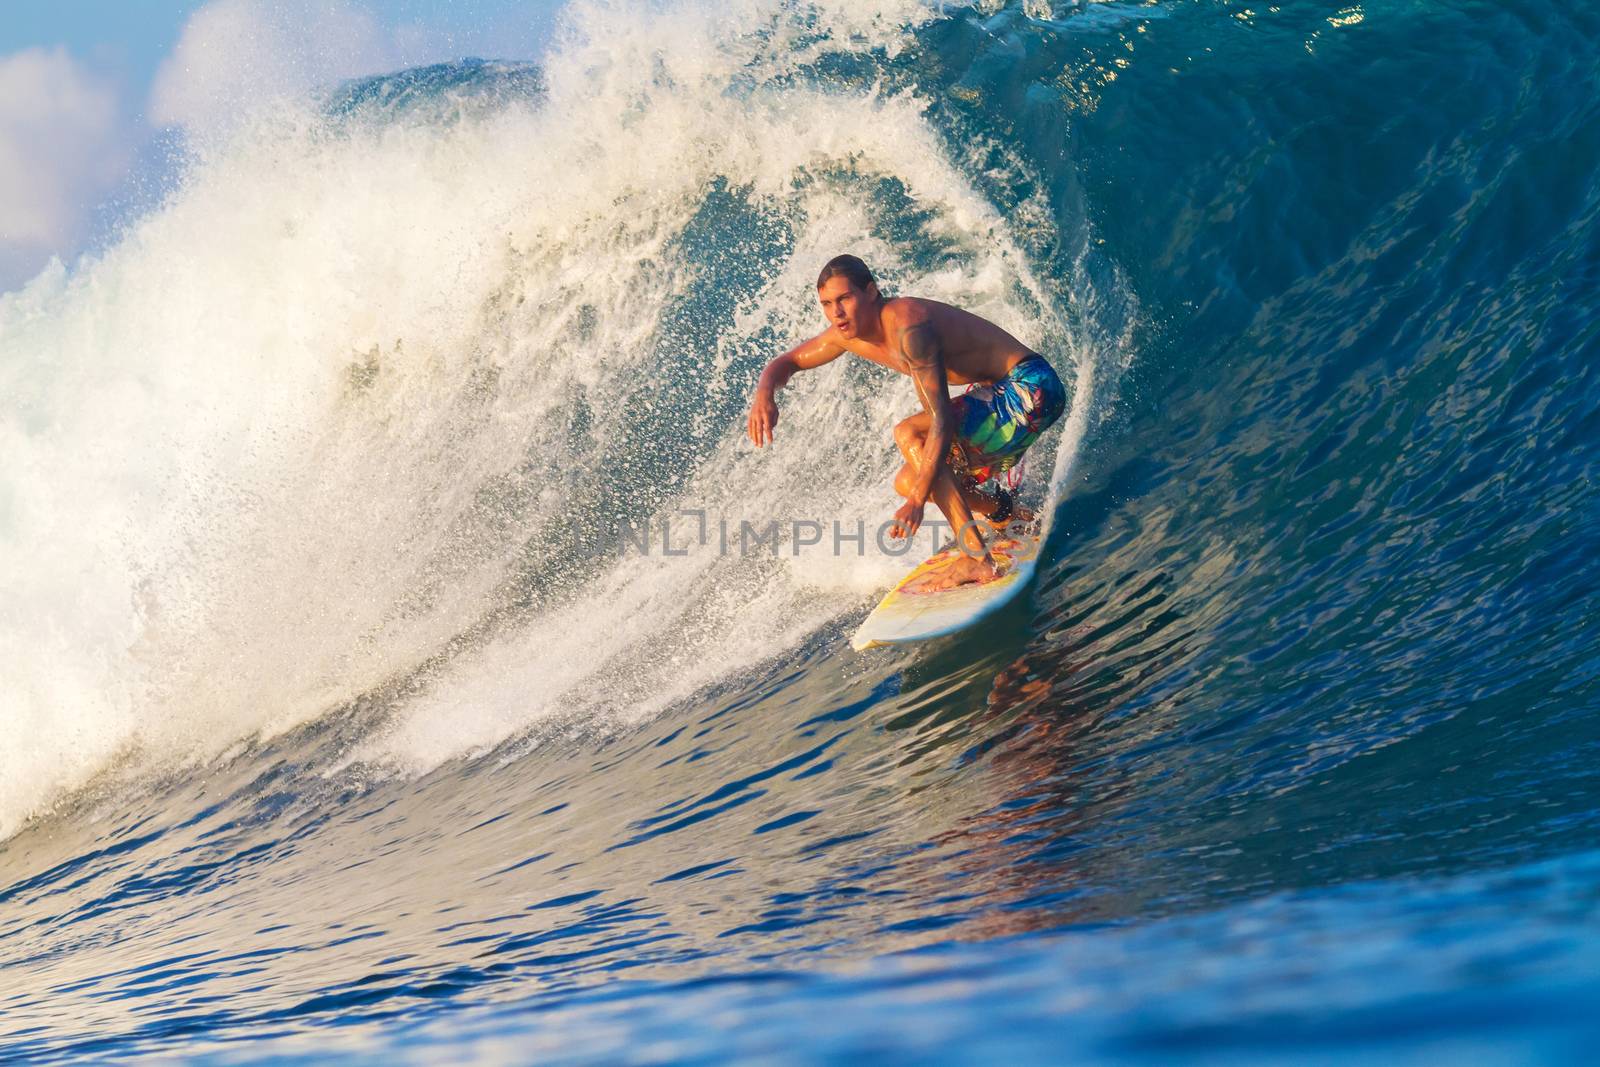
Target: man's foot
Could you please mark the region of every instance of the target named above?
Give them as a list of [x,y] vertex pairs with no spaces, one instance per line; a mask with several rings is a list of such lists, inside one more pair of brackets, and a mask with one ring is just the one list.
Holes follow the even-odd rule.
[[986,513],[976,513],[976,517],[983,519],[996,532],[1003,530],[1012,522],[1031,523],[1034,517],[1032,511],[1021,505],[1014,492],[1002,487],[996,487],[993,491],[995,502],[993,507]]
[[978,516],[996,532],[1002,531],[1014,523],[1031,524],[1034,519],[1034,512],[1020,504],[1015,504],[1010,515],[1002,521],[997,521],[989,516]]
[[921,593],[934,592],[969,584],[982,584],[999,578],[1003,572],[990,560],[974,558],[958,552],[952,562],[930,573],[906,588],[906,592]]

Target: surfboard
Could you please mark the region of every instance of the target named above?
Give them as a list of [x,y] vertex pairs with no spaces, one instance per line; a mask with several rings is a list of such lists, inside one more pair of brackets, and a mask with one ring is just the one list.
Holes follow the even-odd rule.
[[1041,546],[1037,528],[1017,521],[1006,528],[990,549],[1004,566],[1004,574],[993,581],[932,592],[913,592],[921,578],[956,561],[960,550],[952,546],[927,559],[905,576],[883,599],[858,628],[851,641],[852,648],[858,651],[880,646],[921,641],[952,634],[969,627],[1002,608],[1027,587],[1035,570]]

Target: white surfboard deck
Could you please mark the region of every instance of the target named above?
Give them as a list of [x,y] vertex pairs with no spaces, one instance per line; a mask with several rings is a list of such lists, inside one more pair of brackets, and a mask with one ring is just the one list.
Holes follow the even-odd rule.
[[927,593],[905,592],[905,587],[958,558],[960,551],[953,546],[929,558],[904,577],[886,596],[858,628],[851,641],[852,648],[858,651],[885,645],[908,643],[944,636],[963,630],[1000,609],[1028,586],[1036,567],[1041,546],[1038,529],[1019,522],[1010,525],[992,548],[996,556],[1010,561],[1000,579]]

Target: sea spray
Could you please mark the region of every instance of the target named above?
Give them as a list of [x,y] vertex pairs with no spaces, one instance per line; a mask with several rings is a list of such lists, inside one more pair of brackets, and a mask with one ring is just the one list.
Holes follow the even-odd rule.
[[[762,361],[822,327],[809,286],[817,263],[846,247],[866,256],[893,290],[957,302],[1006,325],[1075,378],[1094,355],[1072,331],[1063,288],[1037,279],[1019,233],[982,193],[914,90],[813,83],[808,65],[844,54],[879,64],[905,47],[912,13],[746,4],[671,6],[644,14],[603,4],[577,6],[545,67],[475,63],[429,71],[430,98],[406,74],[265,107],[196,152],[178,191],[99,258],[42,278],[0,306],[0,368],[11,404],[0,424],[6,447],[0,647],[10,677],[5,709],[27,742],[0,752],[0,831],[107,768],[205,760],[245,737],[268,737],[377,693],[391,710],[362,758],[417,769],[497,743],[556,710],[637,722],[718,678],[774,655],[883,588],[908,562],[876,554],[859,560],[626,559],[602,548],[625,514],[702,506],[875,522],[893,510],[891,428],[914,404],[903,384],[866,367],[834,366],[787,389],[779,447],[757,453],[740,438],[746,393]],[[1075,448],[1092,397],[1083,389],[1069,421]]]

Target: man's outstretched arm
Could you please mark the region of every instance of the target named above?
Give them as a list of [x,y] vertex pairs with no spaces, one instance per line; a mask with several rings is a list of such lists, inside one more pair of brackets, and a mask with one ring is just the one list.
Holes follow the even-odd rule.
[[775,399],[775,392],[784,386],[796,372],[821,366],[843,354],[844,348],[831,339],[831,330],[818,335],[770,361],[758,381],[747,420],[747,431],[752,442],[759,447],[773,441],[773,431],[778,420],[778,411]]

